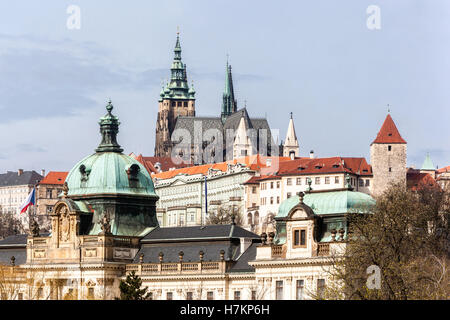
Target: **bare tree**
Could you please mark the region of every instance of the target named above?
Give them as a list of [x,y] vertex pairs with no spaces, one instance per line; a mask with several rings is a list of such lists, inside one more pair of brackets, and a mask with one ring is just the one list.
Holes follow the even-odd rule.
[[23,233],[25,232],[23,226],[21,222],[18,218],[16,218],[14,214],[10,213],[3,213],[5,214],[0,214],[0,239],[5,238],[12,235]]
[[[369,214],[362,214],[352,213],[348,214],[349,228],[350,235],[343,254],[332,256],[332,266],[329,270],[329,275],[335,285],[330,285],[325,294],[327,298],[338,299],[381,299],[385,300],[412,299],[449,299],[450,295],[448,286],[449,280],[448,268],[450,255],[450,238],[448,225],[449,211],[449,193],[436,187],[424,186],[416,191],[406,190],[404,186],[397,184],[390,187],[384,194],[377,198],[377,202]],[[367,270],[368,266],[376,266],[380,272],[380,288],[368,287],[367,282],[368,277]]]
[[233,216],[235,225],[243,226],[244,222],[242,215],[242,206],[233,204],[229,205],[225,204],[217,207],[215,211],[209,213],[205,224],[213,225],[214,224],[229,224],[233,222]]

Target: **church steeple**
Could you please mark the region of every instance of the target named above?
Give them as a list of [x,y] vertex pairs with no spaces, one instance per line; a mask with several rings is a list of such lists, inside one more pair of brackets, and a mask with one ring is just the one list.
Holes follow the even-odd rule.
[[233,83],[232,78],[231,66],[228,64],[228,60],[227,59],[226,70],[225,87],[224,89],[222,106],[222,110],[221,115],[223,123],[229,115],[237,111],[237,106],[236,101],[234,95]]
[[286,157],[290,157],[293,159],[299,156],[299,145],[298,140],[296,136],[294,125],[292,112],[291,111],[290,118],[290,119],[287,132],[285,141],[283,145],[283,156]]
[[117,117],[112,114],[113,106],[110,99],[106,108],[108,113],[100,119],[99,123],[100,125],[100,132],[102,136],[102,140],[99,146],[96,150],[96,152],[117,152],[121,153],[123,150],[117,142],[116,138],[119,131],[119,127],[120,123]]

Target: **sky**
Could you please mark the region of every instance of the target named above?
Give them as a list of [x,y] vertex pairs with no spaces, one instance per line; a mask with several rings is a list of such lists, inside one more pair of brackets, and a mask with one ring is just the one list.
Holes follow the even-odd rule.
[[[238,1],[178,0],[155,1],[51,0],[29,1],[16,0],[0,2],[0,172],[24,170],[68,171],[81,159],[94,152],[100,141],[98,121],[104,114],[107,101],[111,99],[121,123],[118,141],[127,154],[132,152],[151,157],[154,153],[155,127],[161,82],[169,77],[177,29],[179,27],[183,61],[186,65],[189,82],[193,81],[196,92],[196,114],[200,116],[220,116],[227,55],[233,71],[234,88],[239,109],[246,105],[251,117],[267,117],[271,128],[279,130],[281,139],[285,139],[290,113],[293,112],[296,132],[300,145],[300,156],[308,156],[311,149],[317,157],[340,156],[365,157],[370,162],[370,147],[387,114],[388,108],[402,136],[408,143],[408,166],[420,167],[427,153],[438,167],[450,165],[450,110],[450,0],[393,0]],[[67,28],[73,13],[67,9],[73,4],[79,8],[79,29]],[[368,6],[380,8],[376,18]],[[368,21],[378,23],[379,28],[368,28]]]

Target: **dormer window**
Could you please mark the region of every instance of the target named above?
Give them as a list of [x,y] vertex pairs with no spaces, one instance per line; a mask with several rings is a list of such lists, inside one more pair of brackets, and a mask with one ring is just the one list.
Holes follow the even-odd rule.
[[331,167],[335,168],[339,168],[339,165],[337,164],[333,164],[333,166]]
[[301,167],[298,167],[299,172],[300,171],[305,170],[305,167],[299,166]]
[[138,172],[139,174],[140,168],[137,164],[133,164],[126,170],[128,177],[129,183],[129,187],[132,188],[137,188],[139,185]]
[[320,169],[323,167],[321,165],[317,165],[316,164],[315,169]]
[[84,164],[80,166],[79,169],[81,176],[80,181],[81,179],[80,186],[81,187],[83,188],[87,186],[87,182],[89,178],[90,170],[91,172],[90,168],[87,168]]

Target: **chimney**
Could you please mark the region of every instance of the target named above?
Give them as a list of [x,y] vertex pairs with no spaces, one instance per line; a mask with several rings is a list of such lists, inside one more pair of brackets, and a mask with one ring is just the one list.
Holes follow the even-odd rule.
[[312,149],[310,152],[310,159],[314,159],[314,152]]
[[18,169],[18,176],[21,176],[23,173],[23,169]]
[[42,169],[41,172],[41,174],[44,178],[45,176],[45,169]]

